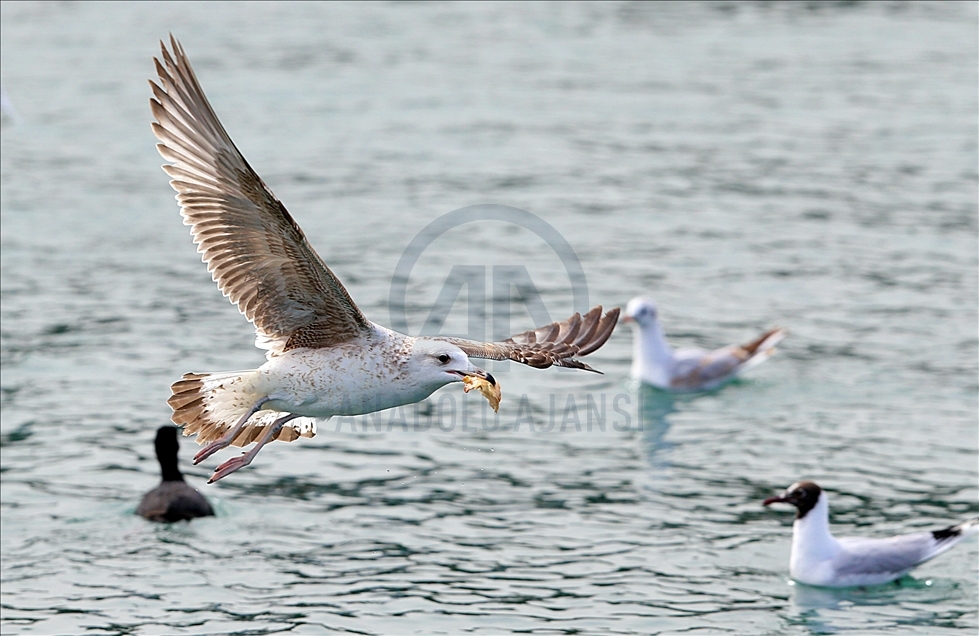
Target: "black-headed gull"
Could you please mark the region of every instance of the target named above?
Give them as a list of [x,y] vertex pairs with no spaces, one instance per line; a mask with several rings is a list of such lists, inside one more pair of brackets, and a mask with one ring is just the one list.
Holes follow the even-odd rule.
[[214,515],[213,510],[206,498],[195,489],[185,482],[178,465],[178,452],[179,446],[177,428],[173,426],[163,426],[158,429],[155,440],[156,455],[161,468],[162,480],[158,486],[145,494],[135,513],[151,521],[166,522],[173,522]]
[[898,579],[917,566],[947,551],[965,537],[979,531],[979,519],[973,519],[957,525],[933,531],[919,532],[880,539],[856,537],[835,538],[829,530],[829,508],[827,495],[815,482],[803,481],[792,485],[780,495],[768,498],[762,504],[766,506],[775,503],[789,503],[797,508],[790,558],[790,575],[796,581],[809,585],[827,587],[845,587],[879,585]]
[[761,363],[774,353],[775,347],[788,334],[784,329],[776,328],[766,332],[754,340],[744,345],[732,345],[711,351],[696,348],[673,350],[667,342],[658,318],[657,308],[654,302],[646,298],[638,297],[631,300],[623,313],[623,322],[633,323],[636,327],[631,375],[635,380],[670,391],[682,392],[710,390],[733,378],[743,371]]
[[317,255],[290,214],[240,154],[210,106],[180,45],[170,36],[172,54],[161,41],[162,61],[154,59],[160,83],[152,82],[151,108],[156,120],[152,125],[170,182],[198,249],[220,289],[257,329],[256,345],[267,350],[267,362],[257,369],[238,372],[188,374],[172,385],[172,420],[207,446],[195,457],[195,464],[228,445],[243,446],[256,441],[255,448],[218,466],[209,484],[250,463],[261,448],[272,440],[290,441],[315,435],[315,418],[363,414],[421,401],[446,384],[474,376],[496,385],[491,375],[472,365],[469,358],[508,359],[539,368],[555,366],[592,370],[576,358],[593,352],[604,344],[617,324],[618,308],[602,315],[602,308],[497,342],[486,343],[454,338],[409,337],[369,321],[359,309],[336,276]]

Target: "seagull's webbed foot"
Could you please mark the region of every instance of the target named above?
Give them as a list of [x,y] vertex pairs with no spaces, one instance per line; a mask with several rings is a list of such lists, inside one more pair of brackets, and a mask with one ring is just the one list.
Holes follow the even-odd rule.
[[223,437],[207,445],[196,454],[193,461],[194,466],[198,464],[212,455],[216,452],[230,445],[250,417],[260,410],[263,405],[272,398],[264,397],[255,404]]
[[226,461],[219,466],[206,483],[211,484],[236,471],[241,468],[250,464],[254,456],[250,453],[246,453],[230,459]]
[[300,416],[292,414],[287,414],[274,422],[264,434],[256,443],[255,447],[249,451],[237,457],[232,458],[219,465],[207,483],[211,484],[250,464],[255,457],[266,444],[272,440],[287,422]]

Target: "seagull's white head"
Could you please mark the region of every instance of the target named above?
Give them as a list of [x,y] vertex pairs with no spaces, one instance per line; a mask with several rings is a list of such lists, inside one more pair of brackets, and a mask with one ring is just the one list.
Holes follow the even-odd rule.
[[418,377],[423,384],[439,387],[452,382],[460,382],[465,376],[475,376],[488,380],[492,385],[496,384],[495,378],[484,370],[473,365],[464,351],[457,346],[448,342],[431,339],[420,338],[415,340],[410,355],[410,364],[413,376]]
[[623,315],[621,322],[626,323],[633,322],[637,323],[640,327],[646,327],[655,324],[658,318],[658,313],[656,305],[651,299],[640,297],[635,297],[628,304]]
[[819,503],[821,498],[825,498],[822,489],[815,483],[811,481],[801,481],[793,484],[780,495],[768,498],[764,500],[763,505],[767,506],[773,503],[789,503],[797,508],[797,519],[802,519]]

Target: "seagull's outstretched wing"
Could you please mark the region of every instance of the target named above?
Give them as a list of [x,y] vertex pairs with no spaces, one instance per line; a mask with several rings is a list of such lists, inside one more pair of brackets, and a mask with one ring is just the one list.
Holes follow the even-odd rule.
[[535,330],[530,330],[511,337],[501,342],[486,343],[456,338],[432,338],[458,345],[469,357],[499,360],[509,359],[536,368],[548,368],[552,365],[598,372],[574,356],[585,356],[599,349],[608,339],[617,324],[620,308],[615,308],[602,315],[602,306],[596,306],[583,316],[577,313],[563,322],[555,322]]
[[180,44],[171,36],[172,55],[161,41],[162,61],[154,59],[161,84],[150,82],[154,96],[149,103],[157,121],[152,124],[161,156],[171,163],[164,166],[181,207],[184,223],[190,226],[194,240],[219,288],[257,328],[257,345],[274,353],[302,347],[324,347],[351,340],[371,330],[371,325],[334,274],[317,255],[292,217],[241,155],[210,106]]

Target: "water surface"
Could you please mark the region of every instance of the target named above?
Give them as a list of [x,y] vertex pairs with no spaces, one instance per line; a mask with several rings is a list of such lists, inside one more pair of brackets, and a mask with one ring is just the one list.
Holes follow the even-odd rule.
[[[921,568],[901,586],[829,593],[788,584],[791,512],[763,509],[759,501],[801,477],[818,480],[831,495],[834,528],[841,534],[879,535],[939,527],[979,513],[977,457],[977,17],[975,4],[342,5],[2,3],[2,81],[25,122],[2,122],[2,630],[11,634],[503,633],[975,634],[979,617],[975,540]],[[433,419],[439,400],[463,407],[460,387],[445,387],[424,407],[322,425],[316,439],[264,449],[256,464],[211,487],[203,482],[221,457],[190,468],[191,442],[184,441],[185,473],[216,503],[217,518],[157,526],[131,515],[141,495],[159,480],[151,440],[168,416],[168,384],[185,371],[249,369],[262,361],[249,326],[216,290],[182,226],[149,132],[148,85],[157,40],[171,31],[181,38],[214,106],[247,158],[285,203],[368,316],[387,325],[391,274],[410,239],[436,217],[469,204],[500,203],[530,211],[557,228],[582,259],[591,302],[619,306],[641,292],[654,297],[673,343],[721,347],[779,323],[792,331],[778,355],[737,383],[709,395],[672,398],[628,383],[632,337],[624,329],[590,360],[605,376],[512,368],[499,374],[505,393],[499,419],[483,422],[479,397],[469,398],[470,420]],[[432,244],[410,274],[409,328],[418,331],[452,265],[525,265],[554,319],[572,311],[569,283],[558,259],[537,236],[501,222],[459,227]],[[466,305],[461,298],[445,329],[465,332]],[[604,429],[585,407],[606,399]],[[528,314],[517,310],[512,328],[530,327]]]

